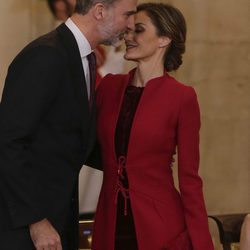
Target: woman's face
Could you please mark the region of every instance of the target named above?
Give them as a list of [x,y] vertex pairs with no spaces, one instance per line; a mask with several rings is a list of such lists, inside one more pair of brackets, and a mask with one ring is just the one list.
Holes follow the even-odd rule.
[[134,30],[128,30],[124,37],[126,45],[126,52],[124,58],[128,60],[139,61],[146,61],[164,54],[166,46],[166,41],[170,42],[170,40],[166,37],[161,37],[157,36],[157,32],[156,28],[149,17],[148,17],[144,11],[139,11],[135,16],[135,23]]

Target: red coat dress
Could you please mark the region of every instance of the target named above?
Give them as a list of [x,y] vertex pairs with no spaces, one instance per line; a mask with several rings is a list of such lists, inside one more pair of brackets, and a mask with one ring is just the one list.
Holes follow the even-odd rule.
[[[167,74],[149,81],[144,90],[138,105],[131,130],[126,161],[126,168],[129,184],[129,194],[134,220],[138,245],[138,250],[161,250],[165,249],[178,250],[214,250],[209,232],[207,217],[202,190],[202,181],[198,174],[199,162],[199,139],[200,119],[199,108],[194,88],[179,83]],[[102,154],[104,177],[95,218],[92,247],[93,250],[113,250],[116,220],[116,196],[118,173],[118,164],[115,154],[115,131],[121,105],[126,87],[134,76],[134,69],[127,75],[109,75],[104,78],[97,92],[97,108],[98,112],[97,123],[97,132]],[[171,168],[173,156],[178,148],[178,173],[180,194],[175,188]]]

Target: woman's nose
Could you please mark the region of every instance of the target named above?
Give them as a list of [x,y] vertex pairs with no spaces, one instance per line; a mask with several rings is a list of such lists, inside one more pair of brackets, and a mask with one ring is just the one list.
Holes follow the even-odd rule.
[[135,24],[135,22],[134,15],[130,15],[128,19],[127,29],[132,30],[134,30]]

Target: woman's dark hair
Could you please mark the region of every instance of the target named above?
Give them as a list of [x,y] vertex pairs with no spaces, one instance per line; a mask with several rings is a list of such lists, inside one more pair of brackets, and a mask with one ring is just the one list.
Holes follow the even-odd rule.
[[47,0],[48,5],[50,10],[55,18],[57,18],[57,14],[56,3],[58,1],[62,1],[65,5],[67,13],[65,13],[69,16],[71,16],[72,12],[72,6],[70,6],[69,2],[66,0]]
[[137,12],[144,11],[148,17],[149,17],[156,28],[158,36],[166,36],[172,40],[164,56],[164,68],[169,72],[175,70],[177,70],[182,63],[182,56],[185,51],[186,31],[186,23],[184,18],[181,12],[176,8],[168,4],[158,3],[144,3],[137,6]]

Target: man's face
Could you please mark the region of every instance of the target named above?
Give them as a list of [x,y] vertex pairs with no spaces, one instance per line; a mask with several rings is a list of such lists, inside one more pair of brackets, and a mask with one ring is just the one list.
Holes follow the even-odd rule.
[[115,2],[113,6],[109,7],[106,11],[107,14],[104,21],[100,26],[99,24],[99,30],[101,34],[102,38],[102,43],[108,45],[117,45],[120,41],[124,32],[129,28],[133,28],[134,24],[134,15],[136,11],[136,7],[138,0],[120,0],[116,2]]

